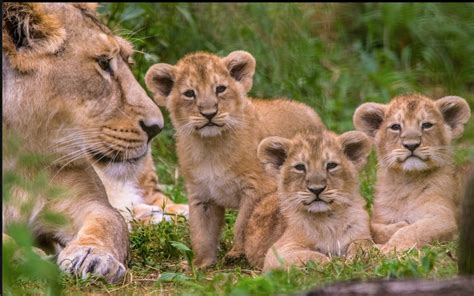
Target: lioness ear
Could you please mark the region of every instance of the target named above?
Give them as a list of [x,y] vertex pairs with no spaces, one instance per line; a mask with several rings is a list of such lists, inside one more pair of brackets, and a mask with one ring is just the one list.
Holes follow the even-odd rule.
[[283,164],[287,157],[288,150],[290,146],[290,140],[281,137],[271,136],[273,137],[268,137],[262,140],[258,146],[257,151],[257,155],[259,159],[264,166],[267,171],[273,175],[277,175],[282,164]]
[[57,17],[44,13],[44,4],[32,3],[12,3],[4,2],[2,5],[3,12],[2,19],[2,46],[5,52],[10,58],[12,66],[22,70],[29,70],[35,62],[39,55],[55,53],[61,46],[65,39],[66,33],[60,21]]
[[156,101],[158,105],[162,106],[166,106],[167,97],[168,97],[173,87],[175,79],[175,67],[169,64],[161,63],[152,66],[147,72],[145,76],[145,82],[147,87],[153,94]]
[[470,107],[469,106],[465,99],[457,96],[446,96],[436,101],[436,105],[440,111],[443,116],[445,123],[451,128],[452,132],[452,138],[457,138],[461,136],[464,130],[464,126],[468,121],[471,115]]
[[256,61],[253,56],[249,53],[245,51],[235,51],[230,53],[227,57],[223,58],[224,63],[229,71],[231,76],[242,85],[246,94],[251,89],[253,82],[253,76],[255,72]]
[[372,144],[371,140],[363,132],[357,131],[350,131],[345,133],[344,133],[338,137],[343,149],[344,154],[353,162],[357,169],[357,170],[361,170],[365,165],[367,161],[367,158],[371,150]]
[[365,103],[357,108],[353,116],[353,121],[354,127],[358,130],[363,132],[372,137],[374,137],[377,131],[380,127],[384,119],[384,117],[386,106],[382,104],[374,103]]

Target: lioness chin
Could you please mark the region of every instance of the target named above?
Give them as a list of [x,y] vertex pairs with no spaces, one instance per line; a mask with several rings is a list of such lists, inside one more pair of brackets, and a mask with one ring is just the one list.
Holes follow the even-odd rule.
[[[16,186],[9,192],[11,197],[3,206],[3,233],[7,232],[11,224],[20,222],[30,225],[37,241],[57,247],[58,263],[61,269],[83,277],[90,273],[104,277],[111,282],[119,281],[126,272],[125,262],[128,249],[128,235],[126,223],[118,211],[110,205],[125,202],[112,193],[119,186],[128,186],[131,180],[140,180],[140,184],[132,182],[136,190],[152,193],[157,181],[150,180],[149,174],[154,174],[150,151],[150,141],[163,128],[163,118],[159,109],[135,79],[128,65],[133,51],[131,45],[123,39],[115,35],[96,18],[95,4],[35,3],[3,3],[2,28],[3,94],[3,129],[5,138],[18,137],[22,145],[22,153],[47,155],[39,171],[49,173],[49,184],[64,188],[63,198],[39,195]],[[37,172],[20,170],[15,158],[18,153],[4,149],[4,162],[3,171],[15,171],[31,183]],[[59,225],[48,223],[42,217],[51,212],[60,214],[70,222]],[[132,203],[127,199],[126,207]]]
[[350,131],[339,136],[329,131],[306,131],[290,139],[279,137],[269,137],[263,140],[258,147],[258,156],[261,161],[278,181],[278,191],[267,196],[256,206],[251,216],[246,232],[245,253],[251,264],[267,271],[271,269],[305,264],[309,261],[320,263],[328,262],[331,256],[354,256],[359,249],[372,245],[369,226],[369,216],[364,207],[365,203],[358,191],[358,172],[364,165],[371,148],[371,141],[362,132]]
[[145,81],[158,103],[169,110],[173,125],[176,130],[178,159],[181,171],[185,179],[190,205],[190,220],[192,247],[195,253],[195,265],[202,267],[216,263],[218,240],[224,219],[225,208],[239,209],[234,232],[234,245],[227,257],[235,257],[243,254],[244,231],[251,211],[256,201],[266,194],[273,191],[276,185],[273,179],[267,176],[257,158],[257,146],[261,139],[271,135],[290,136],[303,128],[323,126],[317,114],[305,105],[287,100],[258,100],[247,97],[247,92],[251,89],[255,67],[255,60],[248,52],[236,51],[223,58],[203,52],[187,55],[175,65],[165,64],[156,64],[147,71]]
[[357,108],[353,116],[354,125],[357,129],[363,131],[374,139],[377,153],[378,165],[371,229],[376,243],[381,244],[383,252],[402,251],[415,247],[421,247],[434,241],[444,241],[454,239],[458,232],[457,221],[459,214],[459,203],[464,190],[463,180],[465,168],[455,166],[451,146],[452,140],[462,135],[464,128],[470,117],[470,107],[463,98],[452,96],[444,97],[435,101],[418,93],[394,97],[389,104],[366,103]]

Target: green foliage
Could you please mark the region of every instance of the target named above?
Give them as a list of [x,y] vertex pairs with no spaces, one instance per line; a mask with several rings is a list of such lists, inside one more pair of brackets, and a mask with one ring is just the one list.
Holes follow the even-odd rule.
[[[35,246],[36,242],[30,229],[23,220],[3,226],[7,236],[3,235],[2,252],[2,280],[5,295],[20,295],[33,292],[49,295],[59,295],[63,289],[60,271],[56,264],[43,254],[39,254]],[[15,159],[15,169],[9,168],[4,169],[2,200],[6,208],[11,201],[16,203],[21,213],[27,215],[32,209],[34,205],[32,198],[25,198],[22,204],[11,199],[11,193],[14,188],[22,190],[32,197],[41,195],[55,197],[60,195],[61,190],[49,185],[48,176],[44,171],[38,171],[43,161],[48,158],[23,152],[20,148],[21,144],[19,140],[13,137],[3,139],[3,150],[10,159]],[[64,217],[51,212],[46,212],[41,218],[43,222],[52,224],[65,223]],[[32,179],[24,177],[26,170],[34,175]]]
[[132,223],[132,231],[130,236],[131,260],[131,265],[154,266],[160,267],[160,262],[170,260],[179,260],[186,256],[190,255],[184,252],[183,246],[189,245],[189,234],[188,225],[183,217],[177,217],[177,221],[164,222],[157,224],[146,225],[140,222],[136,221]]

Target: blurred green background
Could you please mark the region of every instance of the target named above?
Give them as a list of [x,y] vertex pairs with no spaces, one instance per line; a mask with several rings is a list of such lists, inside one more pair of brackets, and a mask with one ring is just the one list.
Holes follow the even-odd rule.
[[[409,92],[419,92],[436,99],[446,95],[457,95],[468,99],[472,109],[474,102],[474,5],[470,3],[302,3],[297,4],[281,3],[160,3],[110,3],[101,5],[99,11],[108,25],[135,45],[136,51],[134,72],[144,86],[143,77],[152,64],[160,62],[173,64],[187,53],[198,51],[208,51],[224,56],[235,50],[246,50],[256,57],[257,65],[251,96],[264,98],[285,97],[307,103],[319,113],[327,126],[338,133],[352,129],[352,116],[356,107],[366,101],[387,102],[394,96]],[[175,163],[173,132],[171,124],[167,119],[165,131],[154,141],[160,175],[164,183],[170,183],[173,179],[169,174],[169,167]],[[466,132],[463,141],[474,139],[474,130],[471,123]]]

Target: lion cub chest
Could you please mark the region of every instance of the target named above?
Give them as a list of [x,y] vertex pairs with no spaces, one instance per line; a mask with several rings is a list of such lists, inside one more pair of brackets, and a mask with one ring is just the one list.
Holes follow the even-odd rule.
[[194,168],[190,173],[192,178],[188,185],[189,194],[194,198],[198,198],[206,201],[211,200],[217,204],[224,207],[237,208],[239,207],[241,193],[239,189],[240,189],[243,182],[242,177],[235,174],[230,166],[217,162],[212,159],[204,160],[194,167]]

